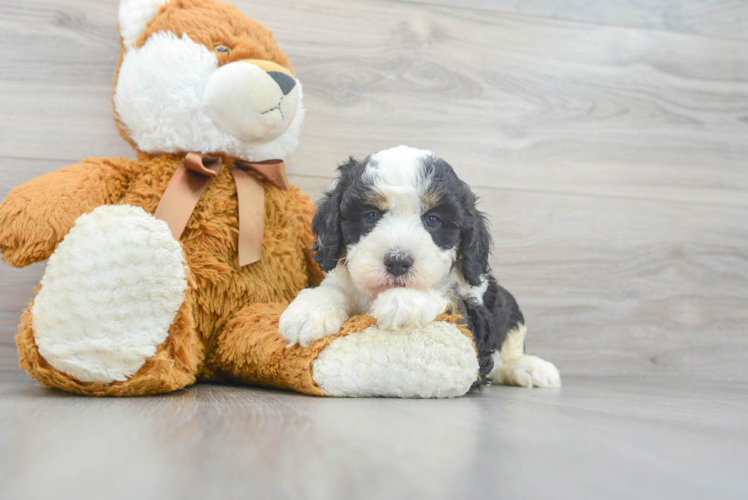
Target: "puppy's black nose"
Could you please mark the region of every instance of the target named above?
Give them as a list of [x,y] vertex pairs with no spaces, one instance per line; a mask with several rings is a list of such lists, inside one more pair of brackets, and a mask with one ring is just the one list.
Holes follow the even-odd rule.
[[289,76],[284,73],[277,71],[271,71],[267,73],[278,85],[282,91],[285,96],[296,86],[296,82],[293,78]]
[[409,270],[413,263],[413,259],[409,256],[397,254],[388,254],[385,258],[384,262],[387,272],[392,275],[397,277],[406,274]]

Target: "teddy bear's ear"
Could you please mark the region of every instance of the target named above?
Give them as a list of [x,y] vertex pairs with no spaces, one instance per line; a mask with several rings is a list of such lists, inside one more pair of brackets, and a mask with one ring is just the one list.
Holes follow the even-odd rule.
[[144,31],[147,25],[154,17],[162,5],[166,4],[170,0],[120,0],[119,11],[119,27],[124,46],[128,49],[133,46]]

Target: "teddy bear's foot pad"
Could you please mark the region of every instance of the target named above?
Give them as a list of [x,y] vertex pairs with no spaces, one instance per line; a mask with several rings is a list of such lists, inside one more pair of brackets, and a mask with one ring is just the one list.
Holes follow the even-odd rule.
[[126,380],[138,370],[166,339],[171,325],[185,297],[187,278],[181,246],[172,236],[166,224],[136,206],[101,206],[89,214],[81,216],[50,258],[38,295],[31,310],[36,344],[41,355],[55,368],[84,382],[109,383]]
[[375,326],[335,339],[324,349],[313,363],[313,379],[326,395],[349,397],[449,398],[465,395],[476,380],[479,367],[473,342],[453,324],[445,321],[436,321],[425,327],[396,330],[384,330]]

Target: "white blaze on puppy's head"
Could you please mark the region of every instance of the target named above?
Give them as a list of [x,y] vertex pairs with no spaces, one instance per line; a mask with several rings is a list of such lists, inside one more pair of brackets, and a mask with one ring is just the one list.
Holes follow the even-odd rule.
[[369,183],[374,191],[380,194],[386,199],[389,210],[401,214],[415,214],[420,213],[422,206],[422,197],[429,185],[428,175],[424,167],[424,160],[436,158],[433,152],[404,146],[400,146],[381,151],[370,156],[362,177],[365,183]]
[[122,0],[120,4],[120,27],[123,49],[114,98],[115,110],[119,127],[138,150],[151,153],[176,153],[183,152],[224,153],[251,161],[285,158],[296,147],[303,114],[301,84],[294,77],[288,60],[276,45],[271,32],[255,21],[239,13],[234,7],[215,0]]

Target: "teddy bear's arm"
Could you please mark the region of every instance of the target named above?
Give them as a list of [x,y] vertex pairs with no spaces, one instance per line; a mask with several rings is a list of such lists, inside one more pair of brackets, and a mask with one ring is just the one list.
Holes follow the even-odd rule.
[[461,396],[468,392],[478,377],[479,367],[476,346],[471,332],[462,325],[460,316],[443,314],[427,327],[405,330],[378,330],[375,319],[367,315],[358,315],[347,320],[338,333],[317,340],[307,347],[296,345],[289,348],[286,341],[278,333],[279,321],[285,307],[281,304],[253,304],[239,311],[219,337],[214,361],[219,371],[233,381],[289,389],[313,395],[360,397],[373,396],[439,398]]
[[134,174],[135,163],[125,159],[97,158],[87,158],[80,163],[46,174],[12,190],[0,205],[0,250],[3,260],[18,268],[47,259],[72,227],[78,217],[104,204],[116,203],[124,193]]

